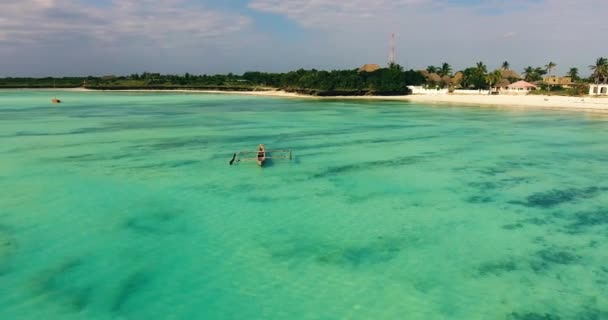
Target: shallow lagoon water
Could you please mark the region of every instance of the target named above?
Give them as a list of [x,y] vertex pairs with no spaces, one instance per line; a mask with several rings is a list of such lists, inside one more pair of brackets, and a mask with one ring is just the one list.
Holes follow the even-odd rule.
[[[529,319],[606,319],[608,310],[608,116],[569,112],[423,105],[400,102],[304,100],[204,94],[58,92],[64,103],[56,107],[49,103],[53,93],[45,91],[0,91],[0,319]],[[252,163],[227,164],[235,150],[254,150],[259,142],[270,148],[293,148],[294,161],[273,161],[263,170]]]

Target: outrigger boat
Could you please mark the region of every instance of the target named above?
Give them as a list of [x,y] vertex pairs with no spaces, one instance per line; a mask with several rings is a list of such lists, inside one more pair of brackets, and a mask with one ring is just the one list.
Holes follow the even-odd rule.
[[[53,104],[57,104],[61,103],[61,102],[60,98],[59,100],[56,96],[51,100]],[[55,89],[55,81],[54,79],[54,84],[53,88]]]
[[260,167],[263,167],[264,162],[266,159],[266,153],[265,148],[263,144],[259,144],[258,149],[257,158],[257,162]]
[[[230,166],[236,162],[247,161],[256,161],[259,166],[262,167],[264,166],[264,162],[268,159],[285,159],[292,160],[292,150],[288,149],[266,150],[264,144],[259,144],[257,150],[258,151],[241,151],[234,153],[232,158],[229,162]],[[255,157],[249,158],[243,158],[243,157],[251,154],[255,155]],[[275,154],[270,156],[270,153]]]

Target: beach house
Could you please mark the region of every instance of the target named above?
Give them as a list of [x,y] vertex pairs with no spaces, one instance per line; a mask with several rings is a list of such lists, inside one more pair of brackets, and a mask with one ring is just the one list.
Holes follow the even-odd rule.
[[511,94],[526,94],[537,89],[537,86],[531,83],[522,80],[511,84],[505,87],[500,87],[500,93]]
[[608,84],[591,84],[590,87],[589,91],[589,95],[597,95],[608,96]]
[[560,77],[552,75],[553,76],[548,76],[543,78],[543,83],[548,85],[552,85],[561,86],[567,88],[571,87],[573,84],[571,77]]

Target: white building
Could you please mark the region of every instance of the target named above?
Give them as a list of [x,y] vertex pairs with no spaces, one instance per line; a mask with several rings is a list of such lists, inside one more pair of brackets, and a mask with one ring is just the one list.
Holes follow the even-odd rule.
[[422,86],[407,86],[407,87],[411,92],[411,94],[416,95],[444,95],[448,94],[448,89],[441,89],[437,88],[433,89],[428,89]]
[[608,95],[608,84],[591,84],[590,87],[589,91],[589,95]]

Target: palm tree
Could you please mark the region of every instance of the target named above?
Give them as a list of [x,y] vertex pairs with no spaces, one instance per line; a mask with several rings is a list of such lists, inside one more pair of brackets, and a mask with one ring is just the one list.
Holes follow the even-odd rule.
[[502,64],[502,70],[509,70],[510,66],[509,62],[508,61],[504,61]]
[[528,82],[534,81],[533,80],[535,72],[535,70],[533,67],[529,66],[525,68],[523,73],[524,75],[524,80]]
[[398,72],[403,72],[403,67],[400,65],[396,63],[392,62],[389,65],[389,69],[391,70],[400,71]]
[[547,70],[543,68],[539,67],[538,67],[534,69],[535,77],[535,81],[539,81],[542,80],[542,76],[546,74],[547,74]]
[[549,62],[545,67],[545,69],[549,74],[550,76],[552,72],[552,71],[557,65],[553,62]]
[[448,63],[444,62],[440,68],[437,73],[441,76],[443,77],[446,76],[450,76],[450,75],[452,72],[452,68]]
[[578,68],[574,67],[572,68],[570,68],[567,74],[570,78],[571,78],[572,82],[576,82],[580,79],[579,75],[579,71]]
[[433,66],[429,66],[425,69],[430,73],[428,74],[437,73],[438,69],[437,67]]
[[477,77],[477,81],[476,86],[481,89],[488,82],[484,79],[487,73],[487,68],[485,64],[481,61],[476,63],[475,74],[476,72]]
[[[549,75],[550,77],[552,72],[552,71],[557,65],[553,62],[549,62],[545,67],[545,69]],[[551,85],[549,82],[547,89],[548,87],[548,92],[552,91],[551,90]]]
[[489,94],[491,94],[493,86],[499,82],[501,79],[502,81],[502,75],[500,71],[501,70],[496,70],[491,73],[490,73],[485,76],[485,79],[488,84],[489,88]]
[[594,65],[590,65],[589,68],[593,71],[592,75],[595,79],[595,83],[599,85],[600,79],[602,77],[605,83],[608,76],[608,59],[604,58],[605,57],[601,57],[596,60],[596,64]]

